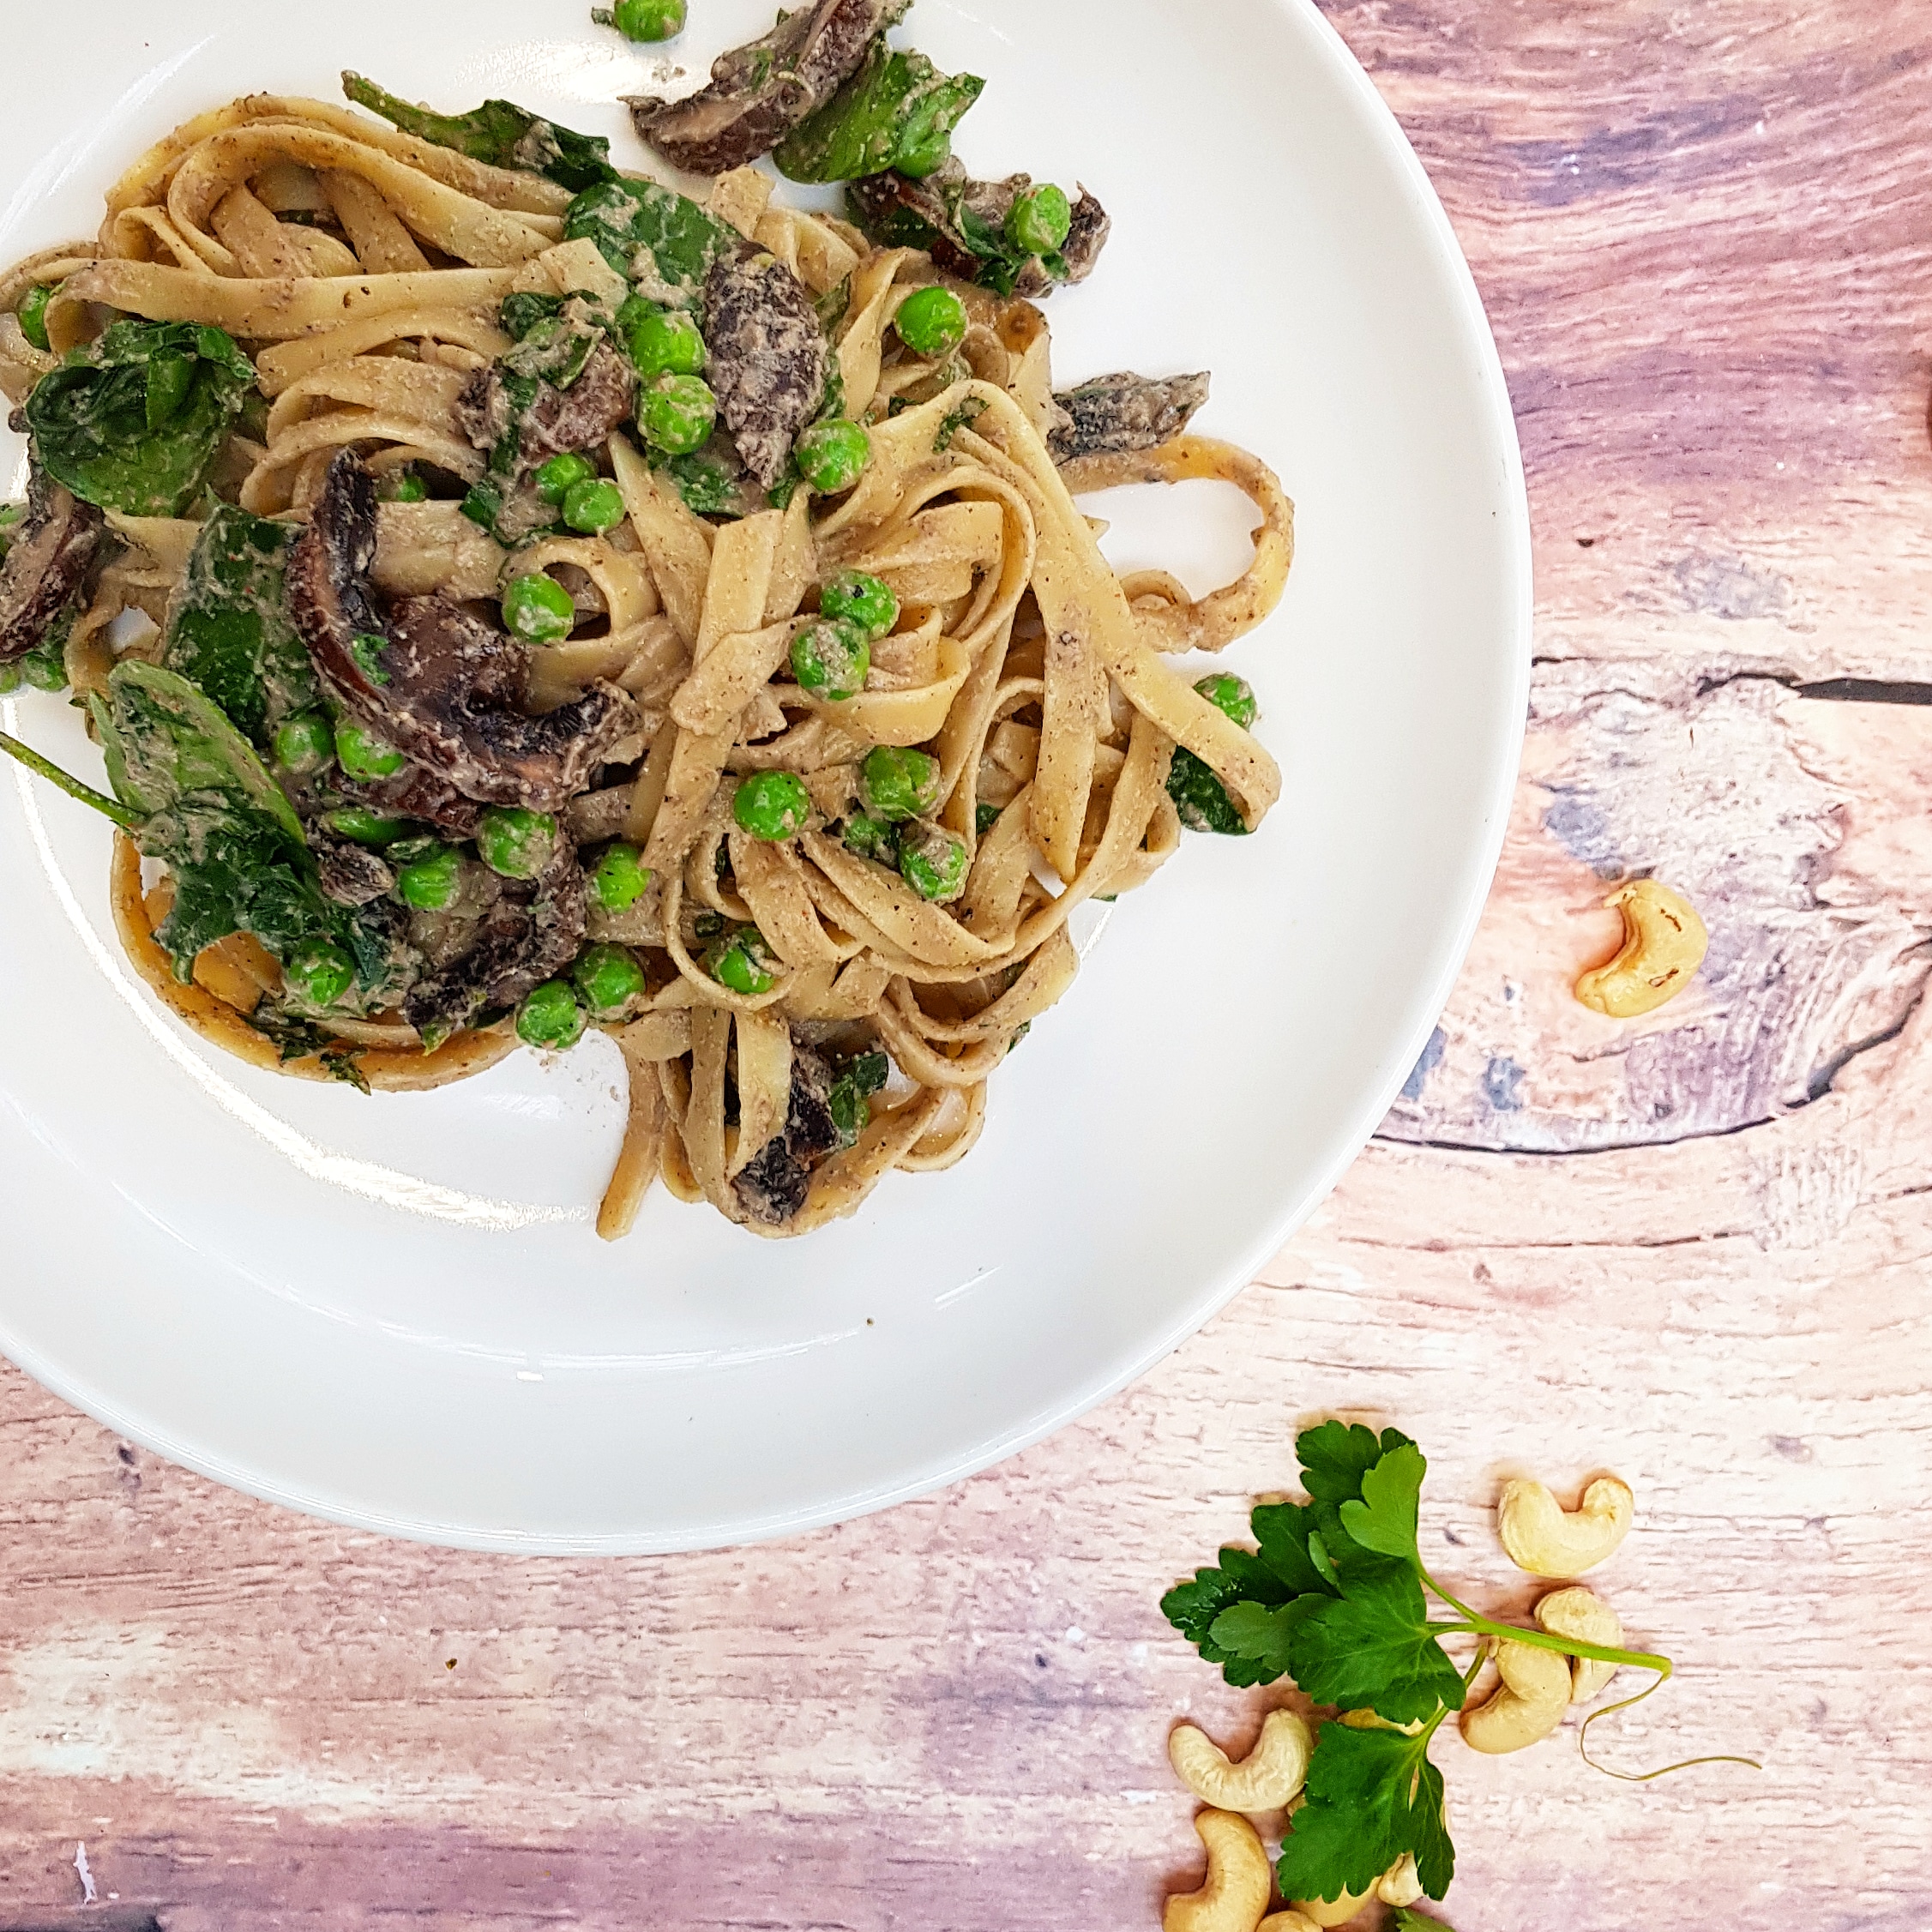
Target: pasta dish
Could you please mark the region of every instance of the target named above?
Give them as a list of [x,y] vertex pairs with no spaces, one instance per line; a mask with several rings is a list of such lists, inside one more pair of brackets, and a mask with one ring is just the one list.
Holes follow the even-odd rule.
[[[630,104],[641,139],[696,187],[689,196],[509,101],[447,115],[345,75],[350,105],[259,94],[178,127],[112,186],[99,238],[39,252],[0,278],[0,379],[31,451],[27,500],[1,513],[0,689],[79,706],[105,766],[101,786],[61,771],[28,745],[33,704],[10,707],[0,747],[114,821],[111,906],[131,966],[184,1023],[256,1067],[377,1091],[430,1089],[603,1030],[627,1062],[629,1122],[598,1228],[621,1236],[656,1182],[761,1235],[795,1236],[852,1212],[888,1171],[943,1169],[973,1147],[999,1063],[1075,978],[1070,914],[1147,883],[1194,832],[1251,831],[1280,790],[1243,680],[1196,662],[1251,631],[1279,602],[1291,558],[1291,508],[1261,462],[1188,430],[1207,379],[1116,375],[1056,391],[1043,300],[1095,269],[1110,220],[1092,194],[968,175],[951,141],[982,85],[891,45],[889,0],[818,0],[719,61],[697,95]],[[1165,572],[1116,575],[1076,497],[1111,485],[1233,482],[1260,512],[1250,569],[1200,599]],[[781,181],[845,184],[840,215],[785,205]]]

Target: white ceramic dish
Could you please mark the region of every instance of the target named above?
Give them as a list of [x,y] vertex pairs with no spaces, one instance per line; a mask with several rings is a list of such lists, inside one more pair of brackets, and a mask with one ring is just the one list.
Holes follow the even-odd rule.
[[[1096,279],[1051,303],[1060,375],[1212,368],[1215,396],[1201,424],[1260,451],[1298,499],[1300,556],[1284,609],[1231,659],[1256,684],[1287,791],[1258,837],[1194,840],[1152,888],[1122,902],[1074,990],[1000,1074],[983,1144],[948,1175],[892,1177],[856,1220],[791,1245],[767,1244],[659,1195],[627,1243],[599,1244],[588,1219],[620,1138],[617,1056],[600,1041],[551,1066],[527,1056],[442,1094],[374,1099],[256,1074],[191,1041],[132,980],[110,932],[104,829],[78,806],[11,774],[0,781],[1,1349],[49,1387],[159,1453],[253,1493],[353,1524],[479,1549],[616,1553],[714,1546],[828,1523],[941,1486],[1044,1435],[1147,1369],[1240,1287],[1333,1184],[1415,1060],[1466,949],[1500,845],[1525,710],[1530,600],[1526,509],[1507,394],[1474,286],[1418,163],[1344,45],[1306,1],[919,0],[910,33],[942,65],[990,80],[959,145],[978,171],[1088,182],[1116,215],[1116,238]],[[94,0],[81,61],[57,10],[15,22],[0,149],[0,258],[94,228],[103,190],[147,142],[196,111],[253,89],[329,95],[342,66],[453,109],[502,93],[616,141],[627,166],[643,161],[612,99],[647,82],[654,60],[588,24],[587,0],[334,0],[320,12],[247,0]],[[1231,493],[1201,488],[1103,501],[1116,563],[1171,563],[1201,588],[1241,567],[1246,525]],[[693,28],[669,53],[691,68],[770,25],[773,0],[692,0]],[[98,767],[63,707],[38,696],[1,707],[8,725],[90,773]]]

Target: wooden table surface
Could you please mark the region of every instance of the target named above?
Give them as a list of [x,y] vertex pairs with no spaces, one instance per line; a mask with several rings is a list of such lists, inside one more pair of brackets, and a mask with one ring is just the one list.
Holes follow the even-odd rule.
[[[1044,1446],[932,1500],[780,1546],[667,1561],[506,1561],[413,1548],[285,1515],[161,1464],[0,1369],[0,1927],[66,1924],[82,1840],[102,1902],[72,1922],[97,1927],[588,1926],[1118,1932],[1158,1925],[1160,1895],[1199,1869],[1164,1738],[1183,1712],[1242,1744],[1275,1694],[1230,1691],[1166,1629],[1155,1603],[1177,1574],[1242,1529],[1250,1492],[1291,1485],[1295,1423],[1327,1410],[1399,1421],[1431,1454],[1424,1553],[1444,1577],[1520,1610],[1532,1597],[1495,1546],[1488,1510],[1500,1472],[1622,1472],[1638,1493],[1638,1530],[1600,1578],[1634,1638],[1680,1660],[1677,1682],[1601,1740],[1620,1764],[1730,1748],[1766,1760],[1628,1785],[1587,1772],[1572,1733],[1502,1761],[1438,1741],[1461,1863],[1445,1916],[1463,1932],[1634,1932],[1674,1922],[1748,1932],[1932,1926],[1932,9],[1911,0],[1364,0],[1329,9],[1418,146],[1476,268],[1508,370],[1530,476],[1539,591],[1533,716],[1509,849],[1468,970],[1404,1099],[1327,1207],[1225,1314],[1137,1387]],[[1699,986],[1648,1022],[1616,1027],[1574,1005],[1568,982],[1615,936],[1604,882],[1654,869],[1706,910],[1714,943]]]

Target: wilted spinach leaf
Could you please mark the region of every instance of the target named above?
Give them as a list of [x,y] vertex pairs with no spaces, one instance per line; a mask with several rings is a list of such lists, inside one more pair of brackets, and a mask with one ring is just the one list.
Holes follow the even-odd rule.
[[669,189],[648,181],[611,178],[581,191],[565,213],[564,239],[593,238],[613,269],[630,277],[638,251],[647,249],[655,262],[658,277],[671,292],[695,300],[718,254],[739,242],[737,232],[716,220],[698,204]]
[[346,72],[342,77],[346,97],[394,124],[403,133],[492,166],[541,174],[575,193],[615,177],[609,162],[609,141],[573,132],[505,100],[491,99],[466,114],[448,115],[404,101],[359,75]]
[[195,497],[256,379],[253,365],[228,335],[202,325],[125,320],[112,323],[97,341],[77,349],[35,387],[25,408],[39,465],[81,499],[134,516],[180,516]]
[[892,169],[916,178],[931,173],[948,156],[950,132],[978,98],[986,83],[977,75],[946,76],[923,53],[891,51],[882,35],[872,41],[863,65],[822,107],[800,124],[773,152],[779,172],[796,182],[840,183]]
[[171,616],[162,662],[196,685],[258,747],[265,746],[275,726],[290,715],[315,705],[318,689],[310,661],[286,609],[284,583],[286,555],[296,533],[292,527],[256,517],[233,506],[218,505],[205,524]]

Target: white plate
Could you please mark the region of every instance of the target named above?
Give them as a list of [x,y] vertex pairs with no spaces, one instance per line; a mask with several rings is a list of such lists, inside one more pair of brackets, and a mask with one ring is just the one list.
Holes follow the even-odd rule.
[[[551,1066],[526,1056],[450,1092],[375,1100],[255,1074],[191,1041],[130,978],[105,912],[106,834],[81,807],[22,779],[0,779],[1,1349],[39,1379],[118,1430],[229,1484],[344,1521],[479,1549],[634,1552],[713,1546],[799,1530],[933,1490],[1043,1435],[1146,1370],[1242,1285],[1338,1178],[1413,1064],[1462,957],[1497,856],[1526,708],[1530,599],[1526,508],[1506,390],[1475,289],[1421,167],[1342,43],[1303,0],[919,0],[910,36],[942,64],[990,81],[959,143],[977,171],[1088,182],[1115,215],[1115,238],[1095,279],[1050,304],[1062,380],[1124,368],[1214,371],[1205,427],[1255,448],[1298,500],[1300,555],[1284,608],[1229,658],[1257,687],[1286,793],[1257,837],[1195,839],[1148,889],[1122,901],[1075,987],[999,1074],[983,1144],[950,1174],[891,1177],[852,1223],[776,1246],[659,1195],[625,1244],[600,1245],[588,1219],[620,1140],[619,1061],[603,1040]],[[587,24],[586,0],[334,0],[316,10],[236,0],[93,0],[82,62],[61,9],[34,9],[11,27],[9,109],[0,133],[0,257],[93,230],[105,188],[145,145],[195,112],[248,90],[330,94],[341,66],[452,109],[499,93],[617,141],[620,161],[643,159],[611,100],[648,82],[653,57]],[[1241,567],[1247,523],[1231,492],[1201,486],[1104,501],[1116,563],[1175,563],[1198,590]],[[770,25],[773,0],[692,0],[693,28],[671,52],[691,68]],[[94,773],[99,769],[63,708],[38,696],[0,707],[8,727]]]

